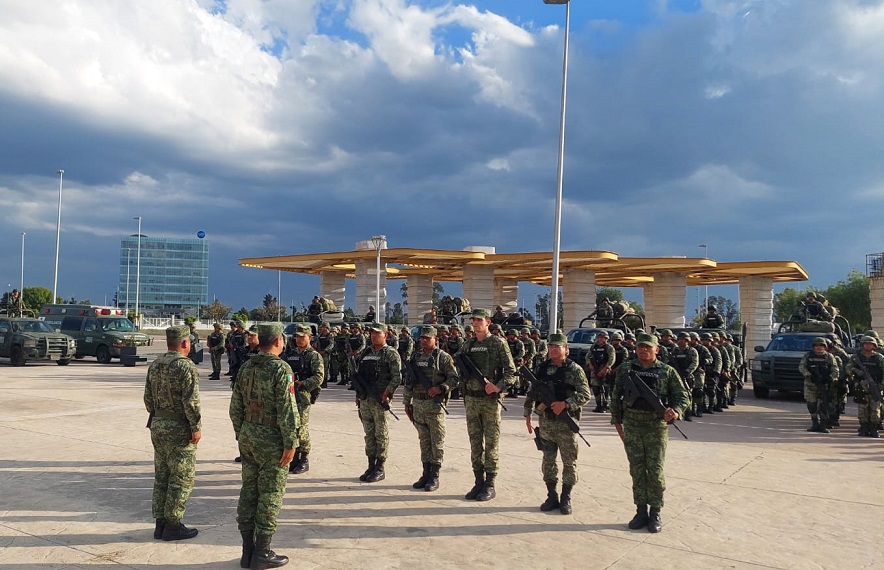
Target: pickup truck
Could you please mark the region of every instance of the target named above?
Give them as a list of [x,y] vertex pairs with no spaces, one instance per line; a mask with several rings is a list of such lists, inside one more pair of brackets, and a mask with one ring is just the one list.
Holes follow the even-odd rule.
[[0,357],[9,358],[12,366],[23,366],[28,360],[43,361],[54,361],[59,365],[68,365],[76,352],[76,341],[72,337],[58,332],[41,319],[24,317],[18,318],[0,315]]

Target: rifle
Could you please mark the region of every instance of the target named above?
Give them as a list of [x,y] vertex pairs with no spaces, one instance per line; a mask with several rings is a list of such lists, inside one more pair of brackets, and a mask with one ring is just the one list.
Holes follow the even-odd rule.
[[153,417],[154,419],[154,413],[152,410],[150,413],[149,411],[149,416],[147,421],[146,428],[151,428]]
[[875,382],[857,354],[852,358],[859,366],[863,374],[863,379],[859,380],[860,385],[867,393],[873,402],[881,402],[882,398],[881,388],[879,384]]
[[[428,390],[433,387],[432,381],[428,378],[424,372],[414,365],[415,364],[409,359],[406,363],[406,376],[417,380]],[[450,415],[447,409],[442,401],[441,394],[433,397],[433,401],[442,408],[446,415]]]
[[360,374],[356,373],[351,378],[352,384],[358,398],[366,399],[370,396],[386,411],[391,413],[392,416],[398,421],[400,419],[390,407],[389,402],[386,403],[382,402],[381,394],[378,394],[377,387],[373,384],[369,385],[366,380]]
[[[662,417],[666,408],[660,399],[650,388],[647,384],[639,378],[635,378],[635,372],[629,369],[624,377],[624,402],[631,405],[639,398],[644,399]],[[689,439],[674,422],[666,422],[672,426],[686,439]]]
[[[468,372],[470,376],[478,379],[482,381],[483,385],[492,384],[482,373],[472,360],[462,352],[459,352],[455,357],[457,363]],[[504,411],[508,411],[505,405],[500,400],[498,396],[494,399],[501,407]]]
[[[521,366],[518,373],[529,382],[531,387],[531,391],[530,395],[535,401],[541,403],[541,407],[536,407],[534,411],[539,415],[546,410],[552,411],[551,405],[555,401],[555,392],[551,382],[542,382],[536,378],[532,372],[524,366]],[[592,446],[580,431],[579,425],[566,409],[560,414],[556,415],[557,418],[562,419],[570,430],[577,435],[590,447]]]

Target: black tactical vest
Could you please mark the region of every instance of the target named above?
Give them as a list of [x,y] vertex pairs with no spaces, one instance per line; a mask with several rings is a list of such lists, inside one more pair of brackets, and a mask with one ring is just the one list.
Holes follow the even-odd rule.
[[[595,343],[590,350],[591,356],[591,361],[597,368],[601,366],[606,362],[608,358],[607,353],[607,345],[600,345],[597,343]],[[615,360],[616,362],[616,355]]]
[[812,379],[820,381],[827,380],[830,376],[832,363],[830,360],[828,353],[822,355],[818,355],[814,352],[811,352],[808,356],[807,363],[807,367],[811,372]]
[[555,401],[564,401],[573,394],[576,389],[574,386],[566,382],[566,369],[573,361],[566,359],[561,366],[557,367],[554,372],[550,373],[552,366],[550,361],[541,366],[541,377],[537,379],[544,382],[552,382],[555,393]]
[[[647,385],[655,395],[659,396],[659,387],[660,383],[659,370],[656,368],[646,369],[642,369],[640,365],[634,364],[631,368],[633,375],[633,380],[636,376]],[[634,409],[644,411],[656,411],[650,402],[648,402],[643,398],[637,398],[632,407]]]

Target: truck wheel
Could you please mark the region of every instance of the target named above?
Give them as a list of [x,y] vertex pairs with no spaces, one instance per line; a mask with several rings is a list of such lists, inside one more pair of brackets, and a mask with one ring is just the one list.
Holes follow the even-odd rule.
[[73,357],[78,360],[81,360],[86,357],[83,355],[78,354]]
[[57,361],[57,364],[60,366],[65,366],[71,363],[71,359],[67,358],[68,359],[61,359]]
[[756,398],[761,399],[767,399],[769,396],[769,388],[757,386],[753,386],[753,393]]
[[111,362],[111,355],[109,350],[107,346],[102,345],[97,348],[96,353],[96,357],[98,362],[102,364],[107,364]]
[[22,348],[18,346],[14,346],[11,351],[10,360],[12,366],[24,366],[26,362]]

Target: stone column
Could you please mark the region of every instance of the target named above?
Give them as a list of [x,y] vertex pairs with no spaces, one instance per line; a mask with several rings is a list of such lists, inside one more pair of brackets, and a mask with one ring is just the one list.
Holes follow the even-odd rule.
[[[493,311],[497,305],[501,305],[506,313],[510,313],[515,312],[518,307],[518,281],[513,279],[494,278],[493,306],[488,307]],[[468,298],[472,302],[472,299]]]
[[333,301],[338,308],[343,311],[345,307],[345,289],[346,273],[337,271],[322,271],[320,274],[320,296]]
[[747,358],[754,358],[754,346],[758,345],[767,346],[771,338],[771,330],[773,322],[773,278],[757,276],[747,276],[739,279],[740,320],[747,325],[747,332],[744,340]]
[[[582,269],[566,268],[563,272],[562,289],[563,327],[564,333],[577,327],[582,319],[590,315],[596,308],[596,294],[595,271]],[[594,326],[594,323],[587,323],[588,326]]]
[[493,312],[494,306],[494,282],[493,267],[489,265],[468,264],[464,267],[463,274],[463,296],[469,300],[472,308],[486,308]]
[[670,272],[654,273],[654,282],[645,289],[647,296],[647,290],[652,288],[653,308],[653,321],[649,318],[646,311],[646,328],[650,332],[650,325],[655,325],[659,328],[685,327],[685,319],[686,277],[683,273]]
[[644,308],[644,317],[646,325],[646,332],[650,330],[650,325],[656,324],[657,320],[656,311],[656,305],[655,288],[653,283],[647,283],[642,285],[643,293],[642,303]]
[[[873,276],[869,278],[871,313],[871,326],[873,330],[880,331],[884,331],[884,276]],[[855,331],[861,333],[866,331]]]
[[413,274],[406,277],[407,290],[408,316],[408,324],[413,325],[423,323],[423,319],[424,315],[432,310],[433,278],[429,275]]
[[[360,321],[368,311],[368,307],[376,305],[376,275],[377,261],[376,257],[356,260],[356,291],[355,312]],[[380,287],[380,307],[375,307],[379,322],[384,322],[386,301],[386,264],[381,260]],[[376,251],[374,245],[371,240],[357,242],[356,249]],[[380,249],[387,249],[385,240]]]

